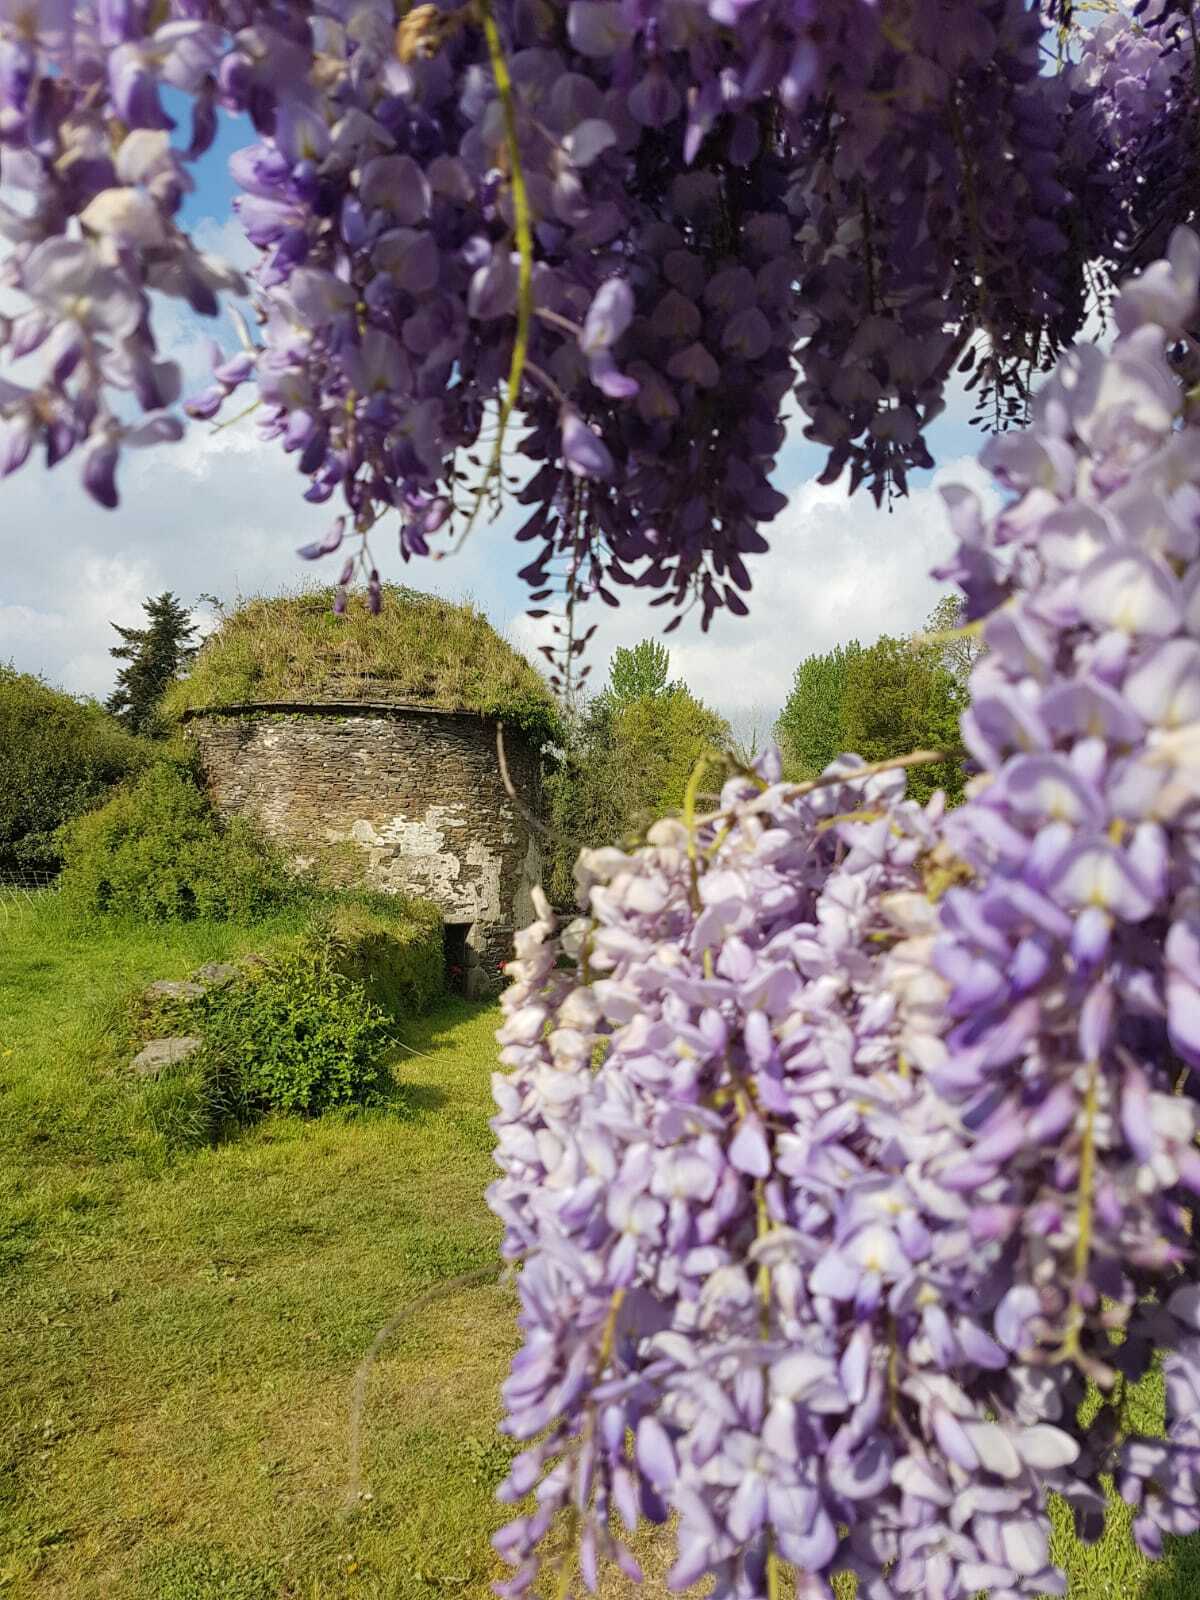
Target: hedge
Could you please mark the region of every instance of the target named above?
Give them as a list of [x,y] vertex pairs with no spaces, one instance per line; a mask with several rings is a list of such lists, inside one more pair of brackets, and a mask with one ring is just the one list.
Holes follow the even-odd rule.
[[151,760],[154,748],[128,733],[97,704],[55,690],[38,677],[0,666],[0,872],[55,872],[62,861],[57,830]]

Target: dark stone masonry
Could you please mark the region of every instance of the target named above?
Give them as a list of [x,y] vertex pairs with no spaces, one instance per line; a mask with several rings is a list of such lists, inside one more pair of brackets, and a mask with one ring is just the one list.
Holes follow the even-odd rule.
[[[281,708],[241,707],[193,714],[188,720],[214,801],[224,813],[250,816],[289,853],[297,869],[321,865],[333,879],[419,895],[441,906],[447,927],[447,959],[462,968],[467,991],[500,982],[499,966],[509,958],[512,932],[534,918],[530,890],[540,879],[541,864],[536,837],[504,786],[497,755],[496,723],[479,715],[397,707],[340,704]],[[503,739],[512,786],[530,811],[540,810],[538,762],[520,733],[507,728]]]

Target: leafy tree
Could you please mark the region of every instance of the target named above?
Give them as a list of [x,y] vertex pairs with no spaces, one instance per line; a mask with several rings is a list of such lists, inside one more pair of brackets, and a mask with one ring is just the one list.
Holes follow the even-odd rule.
[[54,689],[39,678],[0,664],[0,871],[56,872],[61,860],[56,833],[60,826],[92,805],[114,785],[145,763],[150,750],[125,730],[98,704]]
[[105,705],[133,733],[157,736],[164,730],[156,708],[166,688],[194,656],[198,646],[192,642],[196,629],[189,619],[189,613],[169,590],[156,598],[146,598],[143,607],[149,624],[140,630],[111,624],[124,642],[110,649],[112,657],[128,662],[117,674],[117,686]]
[[[723,718],[693,695],[680,681],[668,682],[669,653],[654,641],[645,642],[653,648],[616,652],[609,682],[574,725],[563,764],[547,780],[554,840],[550,880],[551,897],[563,904],[573,899],[573,868],[579,849],[635,837],[657,818],[681,808],[690,774],[705,750],[727,748],[731,730]],[[647,692],[627,694],[632,685]]]
[[848,669],[863,649],[856,640],[824,654],[808,656],[797,669],[790,694],[776,725],[776,732],[789,776],[801,781],[816,776],[840,753],[848,748],[842,732],[841,711]]
[[694,767],[706,750],[727,748],[731,734],[726,720],[681,686],[656,697],[641,697],[618,708],[611,734],[613,756],[622,769],[624,782],[618,788],[628,825],[636,827],[681,808]]
[[962,631],[966,626],[965,605],[961,595],[950,593],[941,598],[933,608],[925,622],[925,635],[939,636],[927,641],[938,652],[941,662],[964,691],[975,663],[986,649],[978,635]]
[[618,648],[615,652],[610,667],[609,681],[603,693],[611,705],[620,705],[645,698],[656,698],[683,688],[682,681],[669,682],[670,652],[658,639],[645,639],[632,648]]
[[884,636],[869,648],[857,651],[847,667],[841,703],[841,748],[855,751],[871,762],[923,748],[951,752],[944,761],[910,770],[908,793],[923,802],[938,788],[944,789],[951,804],[961,800],[964,780],[957,719],[967,700],[964,688],[943,663],[937,646]]
[[[855,751],[870,760],[882,760],[920,748],[934,748],[956,753],[946,761],[911,771],[908,791],[924,801],[938,787],[945,789],[952,804],[961,799],[963,785],[958,718],[967,701],[966,678],[978,649],[972,639],[950,641],[969,649],[947,656],[945,644],[885,637],[867,648],[854,640],[830,652],[805,658],[796,672],[793,687],[776,727],[789,776],[801,780],[816,776],[842,751]],[[930,617],[929,630],[957,627],[957,597],[947,596]]]

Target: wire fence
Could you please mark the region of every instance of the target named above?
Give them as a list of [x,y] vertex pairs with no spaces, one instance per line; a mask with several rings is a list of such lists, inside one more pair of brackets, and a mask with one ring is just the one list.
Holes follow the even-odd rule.
[[0,870],[0,918],[4,918],[31,905],[39,898],[58,892],[58,874],[42,870],[26,870],[22,871]]

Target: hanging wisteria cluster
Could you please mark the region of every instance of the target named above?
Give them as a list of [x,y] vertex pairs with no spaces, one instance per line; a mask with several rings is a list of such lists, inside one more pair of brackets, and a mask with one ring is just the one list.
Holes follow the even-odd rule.
[[[1061,1494],[1085,1540],[1104,1528],[1103,1473],[1134,1507],[1140,1547],[1158,1556],[1164,1535],[1200,1531],[1200,1302],[1193,1233],[1200,1173],[1200,700],[1200,420],[1194,408],[1200,240],[1180,229],[1167,257],[1122,288],[1111,354],[1084,345],[1066,356],[1034,400],[1032,427],[993,440],[984,457],[1011,498],[990,522],[969,490],[945,491],[959,546],[953,568],[985,640],[962,732],[979,771],[957,812],[904,799],[904,776],[843,757],[815,784],[783,784],[774,754],[729,779],[714,814],[657,823],[640,849],[585,851],[578,866],[580,916],[560,927],[546,904],[517,943],[495,1086],[500,1177],[489,1194],[518,1274],[524,1343],[505,1386],[508,1433],[525,1444],[500,1497],[534,1502],[495,1539],[516,1572],[501,1593],[527,1592],[543,1559],[594,1589],[601,1558],[637,1569],[619,1528],[678,1517],[672,1588],[714,1574],[717,1596],[774,1596],[785,1563],[805,1600],[831,1596],[830,1574],[852,1571],[864,1600],[1006,1600],[1066,1591],[1049,1555],[1046,1491]],[[1130,1437],[1124,1398],[1164,1351],[1168,1437]],[[1100,1400],[1080,1422],[1089,1383]]]
[[[836,474],[889,495],[930,460],[924,436],[956,364],[967,366],[996,421],[1021,412],[1030,379],[1081,327],[1088,262],[1113,263],[1187,213],[1195,177],[1195,53],[1188,5],[1150,0],[1091,34],[1072,35],[1065,3],[1048,19],[1034,0],[493,0],[406,5],[387,0],[94,0],[13,0],[0,8],[0,282],[26,307],[0,323],[0,474],[18,468],[38,446],[52,465],[77,451],[88,491],[114,506],[121,450],[179,437],[180,372],[155,343],[152,293],[180,297],[206,315],[242,277],[189,242],[178,209],[223,114],[247,117],[248,144],[232,160],[240,222],[261,255],[250,276],[255,326],[240,349],[216,351],[211,386],[185,406],[199,419],[254,401],[260,430],[294,455],[308,500],[341,502],[328,535],[301,553],[363,557],[362,537],[397,538],[405,558],[464,535],[482,506],[516,481],[527,507],[525,576],[539,599],[562,590],[615,602],[620,584],[650,585],[665,603],[746,611],[747,563],[783,500],[769,481],[792,395]],[[1056,23],[1069,43],[1055,59]]]
[[1133,22],[1118,10],[1102,16],[1081,37],[1079,59],[1071,80],[1076,93],[1087,100],[1104,125],[1111,155],[1109,184],[1124,237],[1124,258],[1142,264],[1162,254],[1173,225],[1194,211],[1189,170],[1200,151],[1200,129],[1196,117],[1196,22],[1190,0],[1142,0],[1133,7]]

